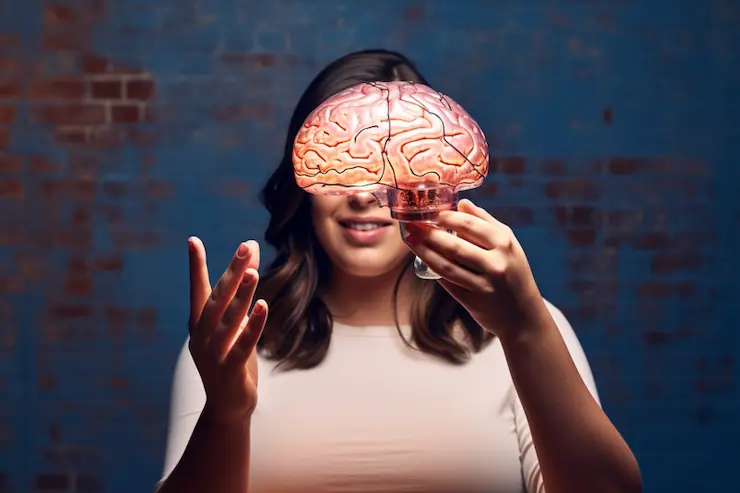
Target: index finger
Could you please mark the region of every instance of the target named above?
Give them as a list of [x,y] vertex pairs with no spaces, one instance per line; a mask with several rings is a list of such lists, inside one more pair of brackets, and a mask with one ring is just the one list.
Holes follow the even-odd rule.
[[200,239],[196,237],[192,237],[188,239],[189,249],[190,293],[190,313],[189,326],[190,330],[197,324],[199,320],[204,307],[211,293],[211,285],[207,268],[205,247]]
[[461,211],[445,211],[439,214],[436,223],[439,229],[452,231],[457,236],[483,249],[492,249],[495,245],[493,241],[494,232],[492,224],[475,215]]
[[246,242],[249,249],[249,260],[247,266],[244,270],[251,268],[259,272],[260,256],[260,250],[258,242],[254,240],[249,240]]

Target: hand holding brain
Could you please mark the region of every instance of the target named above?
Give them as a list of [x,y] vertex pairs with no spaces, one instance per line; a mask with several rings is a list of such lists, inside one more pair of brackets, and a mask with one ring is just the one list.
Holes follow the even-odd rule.
[[295,139],[292,158],[297,185],[312,193],[351,193],[360,188],[374,191],[386,187],[408,190],[448,187],[460,191],[477,187],[487,175],[489,159],[487,142],[479,126],[461,106],[449,98],[424,85],[407,82],[377,82],[359,84],[338,93],[325,101],[308,116]]

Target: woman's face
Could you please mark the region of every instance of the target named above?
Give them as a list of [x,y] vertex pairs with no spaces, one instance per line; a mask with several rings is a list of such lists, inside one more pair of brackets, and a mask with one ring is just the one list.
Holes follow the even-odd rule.
[[401,238],[398,222],[391,219],[389,207],[380,207],[373,194],[363,192],[348,197],[312,195],[312,216],[316,234],[320,243],[336,269],[352,276],[363,277],[377,277],[397,272],[409,259],[412,254]]

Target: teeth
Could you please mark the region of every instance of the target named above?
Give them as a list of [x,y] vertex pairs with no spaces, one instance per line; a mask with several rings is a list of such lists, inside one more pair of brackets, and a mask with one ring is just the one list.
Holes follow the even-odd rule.
[[346,223],[346,226],[352,229],[360,230],[361,231],[365,231],[377,229],[383,226],[382,224],[374,223]]

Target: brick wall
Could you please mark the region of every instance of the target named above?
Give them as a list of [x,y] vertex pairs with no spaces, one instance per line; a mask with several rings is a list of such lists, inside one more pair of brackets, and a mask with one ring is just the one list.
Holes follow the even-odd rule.
[[371,5],[330,0],[318,2],[73,0],[0,1],[0,466],[0,491],[119,492],[148,491],[160,473],[172,363],[185,335],[187,282],[185,238],[192,233],[204,238],[213,265],[224,265],[237,241],[262,235],[266,219],[254,196],[279,156],[290,111],[310,78],[328,61],[352,49],[373,46],[401,49],[415,59],[432,83],[467,107],[485,128],[495,153],[491,176],[473,198],[516,228],[545,294],[569,316],[590,357],[605,406],[639,456],[648,491],[696,492],[726,490],[736,483],[729,460],[740,438],[737,349],[739,320],[730,303],[738,298],[738,150],[740,6],[730,0],[690,1],[537,1],[375,1]]

